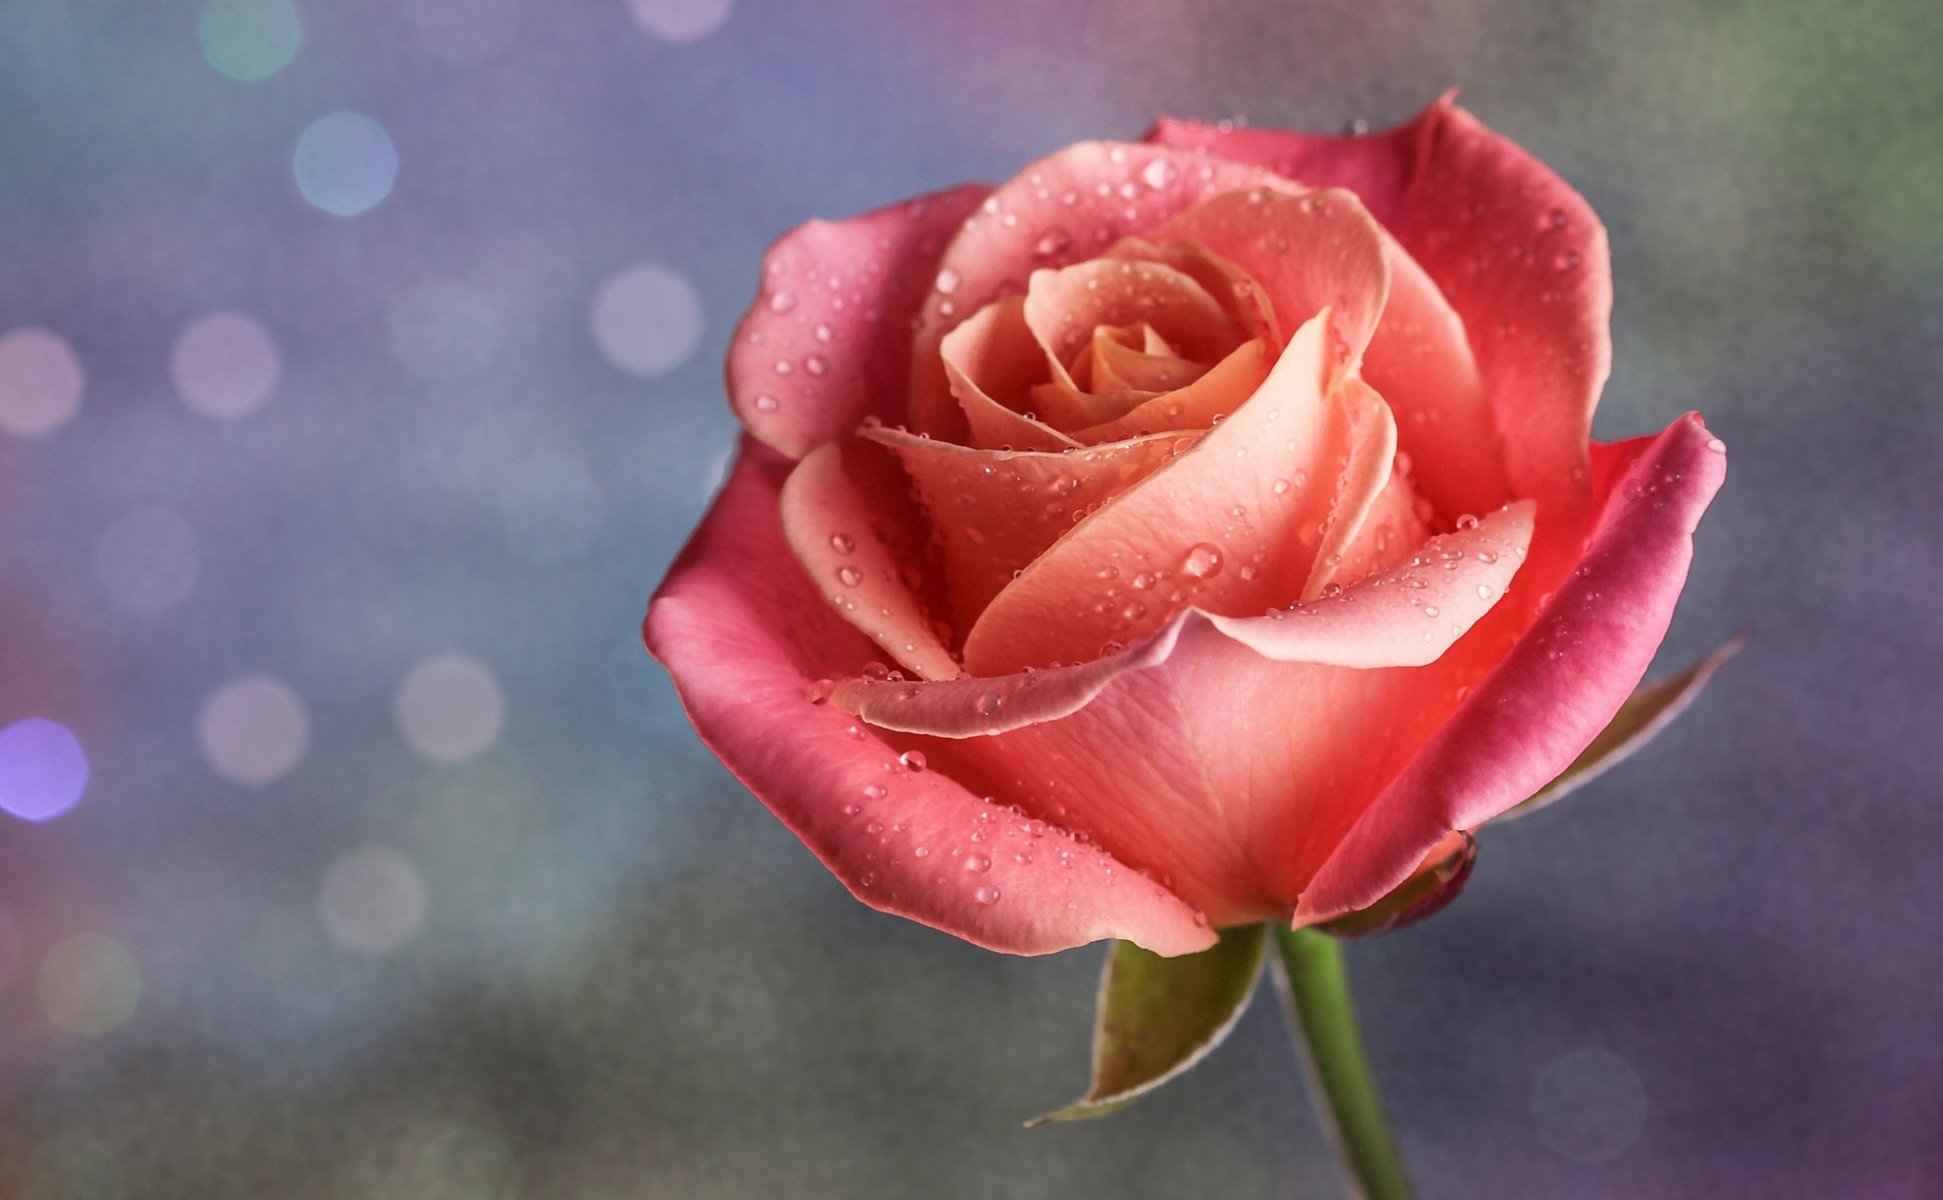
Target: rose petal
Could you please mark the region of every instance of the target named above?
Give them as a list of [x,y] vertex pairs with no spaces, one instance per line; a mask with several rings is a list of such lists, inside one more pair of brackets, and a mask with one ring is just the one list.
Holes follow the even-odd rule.
[[1531,529],[1532,507],[1527,501],[1427,544],[1411,563],[1294,611],[1244,619],[1185,613],[1144,645],[1095,663],[1007,676],[895,685],[848,679],[836,687],[831,701],[881,727],[924,735],[930,758],[980,788],[1086,830],[1123,859],[1157,874],[1221,925],[1288,914],[1314,871],[1417,742],[1397,743],[1398,712],[1423,703],[1435,678],[1413,669],[1444,654],[1509,588]]
[[953,623],[968,630],[993,597],[1012,582],[1015,576],[1070,530],[1083,511],[1109,501],[1192,444],[1192,438],[1172,436],[1131,440],[1069,453],[1014,452],[973,449],[882,428],[865,430],[864,436],[890,449],[908,473],[942,547]]
[[1263,339],[1278,347],[1283,344],[1272,303],[1254,279],[1234,264],[1213,254],[1205,247],[1189,242],[1156,243],[1146,238],[1136,236],[1124,238],[1107,251],[1105,257],[1135,259],[1165,264],[1195,279],[1207,293],[1221,304],[1235,326],[1246,337]]
[[1189,241],[1230,262],[1253,279],[1273,305],[1280,327],[1294,330],[1325,309],[1331,311],[1336,342],[1331,348],[1336,366],[1359,362],[1383,311],[1390,284],[1381,231],[1353,193],[1340,189],[1324,189],[1295,194],[1265,186],[1218,196],[1180,214],[1151,231],[1153,241]]
[[1242,339],[1223,307],[1190,276],[1165,265],[1134,260],[1101,258],[1054,270],[1038,270],[1031,275],[1024,305],[1025,320],[1047,356],[1055,382],[1074,383],[1065,369],[1091,339],[1097,327],[1147,323],[1180,354],[1195,361],[1212,363],[1227,355]]
[[1613,719],[1563,771],[1537,793],[1495,817],[1495,823],[1534,813],[1576,792],[1628,758],[1666,728],[1690,706],[1718,670],[1745,647],[1752,636],[1751,632],[1738,635],[1686,670],[1640,687],[1626,700]]
[[1342,399],[1322,397],[1327,312],[1298,332],[1258,393],[1191,450],[1132,487],[1073,529],[992,600],[964,641],[965,666],[975,676],[1005,675],[1029,666],[1095,658],[1109,641],[1129,642],[1146,636],[1186,606],[1250,616],[1298,599],[1309,579],[1317,538],[1334,513],[1359,514],[1366,505],[1345,504],[1335,489],[1359,432]]
[[1526,634],[1358,820],[1303,894],[1296,923],[1311,924],[1365,906],[1399,883],[1428,848],[1453,829],[1471,829],[1522,801],[1563,770],[1607,724],[1638,682],[1666,630],[1691,559],[1693,530],[1725,475],[1725,454],[1695,414],[1672,424],[1624,470],[1598,516],[1589,549]]
[[1333,496],[1310,570],[1300,595],[1302,602],[1314,599],[1330,581],[1394,472],[1398,434],[1390,410],[1381,397],[1364,382],[1352,378],[1343,382],[1336,397],[1348,421],[1347,458],[1335,482]]
[[1541,162],[1445,97],[1407,124],[1372,136],[1333,137],[1162,120],[1150,136],[1157,144],[1205,151],[1279,172],[1306,185],[1349,187],[1426,270],[1464,322],[1505,446],[1508,475],[1514,494],[1538,498],[1569,522],[1589,504],[1584,468],[1592,414],[1610,365],[1610,261],[1605,229],[1584,199]]
[[1229,617],[1190,608],[1136,647],[1080,665],[1027,671],[997,678],[966,676],[919,683],[846,679],[834,687],[832,701],[879,727],[954,739],[994,735],[1069,716],[1086,706],[1120,675],[1166,664],[1192,628],[1204,625],[1273,661],[1363,669],[1422,666],[1435,661],[1502,598],[1519,566],[1532,529],[1533,503],[1523,500],[1463,530],[1428,540],[1408,562],[1371,576],[1335,595],[1256,617]]
[[861,901],[992,949],[1021,954],[1046,953],[1113,936],[1168,955],[1204,950],[1217,939],[1179,899],[1096,848],[1080,845],[1063,830],[1014,820],[940,771],[911,772],[898,766],[897,748],[841,711],[806,698],[812,680],[856,671],[874,649],[823,603],[788,552],[776,514],[788,462],[747,441],[743,455],[711,512],[678,560],[650,609],[643,632],[651,652],[668,667],[687,712],[710,747]]
[[939,254],[955,229],[991,190],[982,184],[960,187],[839,222],[811,221],[782,236],[765,255],[762,293],[737,327],[727,360],[730,407],[756,438],[792,457],[801,457],[815,446],[848,434],[867,414],[894,421],[903,417],[910,366],[909,324],[929,286]]
[[1032,386],[1044,382],[1050,374],[1045,357],[1024,317],[1024,297],[1009,297],[986,306],[954,330],[941,343],[940,358],[969,430],[969,444],[980,447],[1028,450],[1057,450],[1079,446],[1078,442],[1037,419],[1027,417],[1006,400],[1018,401]]
[[903,577],[903,561],[882,541],[874,528],[891,505],[871,502],[845,469],[842,444],[828,443],[811,451],[790,475],[779,496],[780,521],[791,552],[831,606],[895,660],[925,679],[950,679],[959,673],[958,665],[933,628],[930,616]]
[[1201,377],[1179,389],[1147,400],[1118,418],[1071,433],[1072,438],[1084,444],[1095,445],[1160,432],[1205,430],[1240,408],[1266,380],[1276,358],[1270,343],[1258,338],[1240,346]]
[[935,352],[946,333],[965,317],[1000,297],[1024,292],[1032,271],[1096,257],[1123,235],[1142,233],[1206,197],[1271,181],[1270,174],[1259,169],[1153,145],[1092,142],[1070,146],[1036,162],[991,195],[965,223],[940,260],[932,296],[925,301],[913,346],[910,423],[915,430],[946,440],[962,440],[963,417],[951,398],[948,379],[935,363]]

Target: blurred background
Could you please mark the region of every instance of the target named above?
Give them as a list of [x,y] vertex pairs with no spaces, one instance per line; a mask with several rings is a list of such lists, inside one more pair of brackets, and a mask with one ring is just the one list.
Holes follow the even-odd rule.
[[1343,1196],[1270,1002],[1202,1069],[1112,1120],[1024,1133],[1017,1124],[1081,1089],[1099,947],[1037,961],[996,957],[858,906],[698,745],[636,633],[646,598],[709,498],[733,438],[718,367],[768,241],[805,217],[845,215],[968,178],[995,180],[1068,140],[1140,134],[1159,112],[1313,129],[1402,120],[1447,87],[1583,189],[1613,230],[1616,364],[1597,429],[1629,437],[1697,407],[1731,447],[1732,477],[1700,533],[1697,565],[1660,665],[1680,666],[1750,624],[1760,636],[1659,744],[1554,811],[1489,833],[1469,892],[1440,919],[1351,950],[1373,1055],[1424,1196],[1925,1198],[1943,1195],[1943,839],[1939,439],[1943,426],[1943,11],[1930,0],[1679,2],[1152,0],[915,4],[827,0],[0,0],[0,1196],[36,1199]]

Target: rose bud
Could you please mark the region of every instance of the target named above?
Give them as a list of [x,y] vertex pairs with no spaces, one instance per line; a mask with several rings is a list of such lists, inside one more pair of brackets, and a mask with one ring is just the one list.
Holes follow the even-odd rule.
[[1652,437],[1593,443],[1592,414],[1610,362],[1607,234],[1584,200],[1541,163],[1446,99],[1396,130],[1335,138],[1164,121],[1144,143],[1084,143],[1051,154],[1000,187],[964,186],[847,221],[807,223],[775,244],[729,355],[729,397],[747,432],[738,463],[652,604],[644,631],[706,743],[860,900],[996,950],[1034,955],[1113,937],[1165,957],[1210,949],[1221,930],[1269,921],[1366,934],[1435,909],[1470,870],[1478,826],[1594,772],[1656,729],[1703,683],[1712,661],[1627,703],[1666,629],[1691,558],[1691,533],[1725,474],[1724,448],[1692,414]]

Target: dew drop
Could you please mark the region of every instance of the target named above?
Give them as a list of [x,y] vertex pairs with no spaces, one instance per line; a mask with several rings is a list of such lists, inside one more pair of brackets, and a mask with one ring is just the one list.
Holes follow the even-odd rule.
[[1489,600],[1495,593],[1491,585],[1480,583],[1475,590],[1481,600]]
[[774,413],[780,408],[780,401],[773,395],[764,393],[756,396],[753,401],[753,407],[758,411],[764,413]]
[[925,770],[927,763],[925,755],[921,751],[911,750],[900,754],[898,761],[903,768],[913,773],[919,773]]
[[1001,889],[991,885],[982,885],[974,892],[974,898],[980,905],[989,906],[996,903],[1001,897]]
[[796,297],[790,291],[783,290],[772,294],[767,305],[771,312],[778,314],[786,314],[795,308],[797,303]]
[[984,873],[990,870],[992,861],[989,855],[983,852],[973,852],[964,857],[961,864],[961,869],[968,873]]
[[1469,530],[1477,528],[1479,524],[1479,518],[1469,513],[1458,516],[1454,526],[1459,530]]
[[957,291],[961,284],[962,278],[958,272],[950,268],[946,268],[939,271],[935,280],[935,287],[937,292],[943,295],[949,295]]
[[977,710],[980,715],[989,717],[997,714],[1003,706],[1003,696],[998,692],[987,692],[980,696],[977,702]]
[[856,566],[844,565],[836,571],[837,578],[845,587],[854,587],[861,583],[863,577],[862,573]]
[[1219,574],[1223,565],[1222,556],[1216,547],[1207,543],[1200,543],[1191,547],[1183,561],[1181,569],[1186,574],[1197,579],[1207,579]]
[[875,801],[884,799],[888,794],[888,789],[880,784],[873,783],[865,785],[863,793],[867,799]]
[[846,534],[839,532],[831,535],[829,542],[833,550],[840,554],[847,555],[853,552],[856,547],[855,539]]
[[805,359],[804,368],[809,374],[820,377],[828,373],[829,367],[829,360],[821,354],[812,354]]
[[1273,482],[1272,489],[1273,493],[1278,496],[1286,495],[1292,487],[1288,479],[1278,479]]
[[1156,157],[1140,170],[1140,180],[1155,191],[1166,188],[1178,178],[1178,171],[1170,161],[1163,157]]
[[1062,228],[1055,227],[1043,233],[1034,243],[1033,251],[1036,256],[1043,259],[1058,256],[1071,245],[1071,236]]

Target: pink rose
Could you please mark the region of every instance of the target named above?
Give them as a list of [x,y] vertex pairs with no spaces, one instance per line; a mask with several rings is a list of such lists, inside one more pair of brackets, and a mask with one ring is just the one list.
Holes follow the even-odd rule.
[[[747,430],[739,463],[650,608],[644,632],[710,747],[862,901],[998,950],[1036,954],[1112,937],[1170,956],[1212,946],[1216,929],[1268,919],[1310,925],[1361,912],[1410,880],[1462,878],[1472,831],[1558,778],[1618,714],[1662,639],[1691,557],[1690,535],[1725,473],[1723,446],[1690,414],[1656,436],[1599,445],[1588,434],[1610,357],[1607,235],[1583,199],[1542,164],[1447,100],[1393,131],[1336,138],[1165,121],[1142,144],[1082,143],[1049,155],[997,189],[970,185],[838,223],[811,222],[778,241],[728,359],[730,399]],[[1670,714],[1690,677],[1617,725],[1605,748],[1628,745]]]

